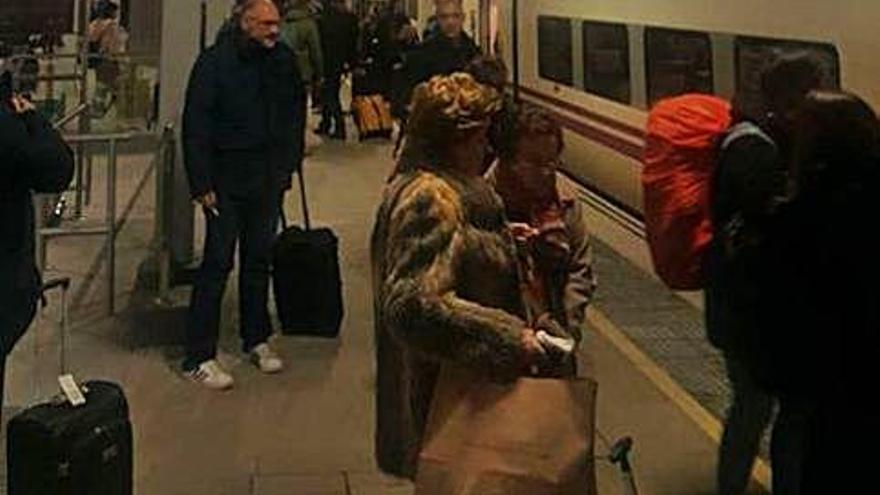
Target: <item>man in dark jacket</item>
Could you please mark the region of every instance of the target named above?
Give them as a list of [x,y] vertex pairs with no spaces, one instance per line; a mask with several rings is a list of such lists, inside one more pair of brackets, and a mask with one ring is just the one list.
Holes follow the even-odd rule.
[[[760,332],[766,325],[758,309],[766,304],[767,297],[786,297],[769,293],[761,286],[766,266],[753,246],[762,243],[762,234],[773,214],[775,201],[785,194],[786,172],[789,161],[792,122],[808,92],[823,83],[821,67],[810,57],[798,55],[781,58],[762,75],[763,116],[737,115],[738,123],[723,142],[714,179],[711,205],[714,237],[707,264],[706,323],[709,340],[724,352],[728,375],[733,391],[733,400],[726,420],[718,465],[718,493],[722,495],[740,495],[745,491],[764,430],[770,420],[773,404],[767,381],[767,370],[780,356],[772,356]],[[783,399],[773,434],[773,493],[800,493],[790,482],[798,477],[804,425],[798,425],[801,414],[798,405]]]
[[347,10],[344,0],[332,0],[319,19],[319,23],[324,65],[323,69],[324,73],[322,92],[322,119],[316,132],[323,135],[329,134],[331,138],[344,140],[346,138],[345,125],[340,98],[341,81],[342,75],[354,65],[359,31],[357,16]]
[[21,96],[12,94],[11,74],[2,70],[3,63],[0,59],[0,340],[0,403],[3,395],[3,371],[6,357],[26,330],[34,316],[41,284],[35,261],[35,214],[33,208],[33,193],[58,193],[64,191],[71,181],[74,167],[72,154],[57,132],[35,112],[33,105]]
[[187,91],[183,131],[185,160],[192,196],[202,207],[208,221],[203,262],[193,290],[187,334],[187,353],[184,369],[193,380],[213,389],[228,389],[234,382],[215,360],[219,330],[220,308],[228,276],[232,268],[236,243],[240,243],[240,329],[244,350],[259,369],[266,373],[279,372],[284,365],[267,343],[272,331],[267,305],[270,256],[284,191],[290,188],[291,174],[300,166],[304,148],[305,96],[293,53],[287,46],[278,42],[280,15],[270,0],[250,0],[242,6],[240,23],[236,31],[204,52],[194,66]]
[[465,17],[461,0],[437,0],[435,5],[437,21],[439,26],[440,34],[426,39],[423,43],[409,58],[407,62],[407,86],[404,94],[399,97],[405,107],[409,102],[412,92],[417,85],[437,75],[445,75],[464,70],[468,63],[480,53],[478,48],[474,42],[463,30]]

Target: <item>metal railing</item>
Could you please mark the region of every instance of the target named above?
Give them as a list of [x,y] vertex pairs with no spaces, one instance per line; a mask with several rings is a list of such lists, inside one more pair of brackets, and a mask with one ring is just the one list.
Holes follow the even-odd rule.
[[53,125],[55,129],[61,129],[67,124],[85,114],[89,111],[90,105],[86,102],[87,103],[82,103],[70,113],[57,120]]
[[167,122],[163,129],[156,157],[157,161],[156,174],[156,206],[154,230],[154,253],[157,266],[157,280],[156,295],[158,304],[169,304],[172,281],[171,223],[174,175],[174,170],[176,158],[176,143],[174,125]]
[[107,259],[106,277],[108,296],[108,313],[112,316],[115,312],[115,289],[116,239],[118,228],[116,219],[117,211],[117,164],[119,143],[129,141],[135,137],[135,133],[117,133],[113,134],[72,135],[64,138],[70,144],[79,145],[107,143],[107,167],[106,190],[105,219],[101,225],[93,227],[67,227],[39,228],[37,241],[39,253],[39,261],[41,270],[46,269],[47,245],[48,241],[55,238],[70,237],[82,237],[103,236]]
[[[116,310],[116,239],[122,223],[117,217],[117,174],[119,145],[146,135],[142,133],[127,132],[127,133],[77,135],[65,135],[65,141],[72,146],[82,146],[106,144],[107,169],[106,184],[106,201],[103,222],[98,225],[84,226],[76,223],[55,227],[37,226],[37,240],[38,264],[41,271],[45,271],[47,265],[48,243],[51,239],[78,237],[104,237],[103,250],[107,258],[106,283],[107,287],[108,315],[114,315]],[[154,229],[154,239],[152,248],[156,264],[156,303],[168,305],[172,284],[172,264],[171,239],[173,188],[176,153],[176,142],[174,125],[168,122],[164,127],[157,146],[150,173],[155,173],[155,195],[156,207]]]

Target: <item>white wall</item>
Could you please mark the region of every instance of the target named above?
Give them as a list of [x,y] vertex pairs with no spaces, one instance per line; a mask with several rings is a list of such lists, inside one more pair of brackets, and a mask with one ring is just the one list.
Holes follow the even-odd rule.
[[[159,122],[161,127],[170,122],[174,123],[179,141],[184,97],[190,71],[199,51],[200,21],[200,6],[203,0],[163,0],[162,5],[162,39],[161,44]],[[193,208],[190,200],[187,180],[182,161],[182,153],[178,145],[173,195],[174,199],[172,249],[175,261],[186,264],[191,260],[193,248]],[[232,6],[233,0],[207,0],[206,4],[208,8],[207,41],[209,45],[213,42],[216,33]]]

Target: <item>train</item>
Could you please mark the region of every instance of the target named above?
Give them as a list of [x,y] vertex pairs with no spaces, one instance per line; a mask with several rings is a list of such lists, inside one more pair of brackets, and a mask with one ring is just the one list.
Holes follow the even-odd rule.
[[546,108],[558,117],[566,129],[565,174],[638,218],[642,210],[640,176],[648,108],[659,99],[687,92],[703,92],[731,98],[736,94],[746,108],[758,106],[759,75],[778,54],[807,51],[822,63],[828,84],[837,85],[866,99],[874,108],[880,108],[880,47],[876,19],[880,18],[880,3],[875,0],[842,0],[835,2],[792,0],[743,0],[736,2],[721,0],[481,0],[477,37],[488,51],[496,51],[512,69],[512,81],[522,99]]

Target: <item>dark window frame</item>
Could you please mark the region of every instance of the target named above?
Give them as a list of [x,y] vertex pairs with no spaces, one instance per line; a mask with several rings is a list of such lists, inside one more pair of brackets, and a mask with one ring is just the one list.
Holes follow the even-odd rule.
[[646,94],[647,101],[649,106],[664,98],[672,95],[667,95],[657,98],[653,89],[652,72],[653,65],[656,61],[653,55],[655,51],[652,41],[652,36],[660,34],[673,34],[683,36],[689,36],[704,42],[708,50],[706,58],[708,62],[708,77],[709,87],[707,93],[711,94],[715,94],[715,55],[711,35],[709,32],[694,30],[652,26],[645,26],[643,38],[645,64],[644,69],[645,72]]
[[[826,75],[829,79],[824,81],[825,85],[834,88],[841,88],[841,68],[840,51],[837,46],[832,43],[819,41],[736,35],[734,42],[734,85],[741,113],[757,118],[765,111],[760,101],[759,74],[770,65],[766,59],[758,65],[749,68],[754,70],[754,74],[750,76],[744,75],[743,58],[743,50],[771,50],[779,48],[786,52],[793,53],[801,52],[810,53],[823,52],[831,62],[830,71]],[[748,83],[750,78],[753,79],[751,87]],[[828,61],[823,58],[821,61]]]
[[[571,87],[575,87],[575,82],[574,78],[575,74],[573,56],[574,52],[572,18],[557,16],[538,16],[537,31],[537,38],[536,47],[538,51],[537,63],[538,77],[544,79],[549,80],[555,83]],[[561,24],[567,24],[568,41],[567,50],[568,54],[567,61],[567,73],[562,75],[554,74],[548,74],[549,69],[545,64],[546,57],[542,57],[542,45],[541,41],[542,29],[542,21],[549,21]]]
[[[582,43],[582,60],[584,80],[584,88],[585,92],[613,101],[627,105],[631,105],[633,100],[632,69],[630,57],[631,57],[631,51],[629,35],[629,24],[603,21],[587,20],[581,21]],[[624,42],[623,50],[623,66],[626,73],[620,75],[626,82],[625,97],[619,97],[594,86],[591,86],[592,79],[590,73],[591,64],[589,63],[590,53],[589,37],[588,32],[592,28],[609,28],[617,30],[622,30],[624,34],[623,38]]]
[[834,43],[826,41],[818,41],[751,36],[735,35],[734,48],[735,74],[736,81],[738,82],[741,69],[740,65],[741,61],[740,56],[744,45],[756,45],[760,44],[769,45],[776,45],[782,47],[789,47],[793,49],[792,51],[810,51],[816,48],[822,49],[833,56],[834,63],[833,67],[833,71],[830,75],[834,83],[837,87],[841,87],[841,67],[840,50]]

